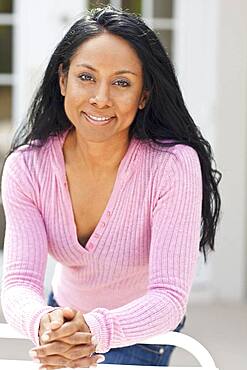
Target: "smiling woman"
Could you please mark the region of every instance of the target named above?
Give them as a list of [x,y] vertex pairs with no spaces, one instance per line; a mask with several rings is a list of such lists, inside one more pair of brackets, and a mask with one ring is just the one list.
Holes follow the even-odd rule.
[[[69,70],[60,65],[60,77],[59,81],[60,85],[61,93],[64,97],[64,105],[66,114],[70,121],[74,126],[76,130],[78,153],[80,157],[85,158],[87,150],[84,142],[101,143],[105,142],[105,149],[101,144],[101,149],[102,153],[99,165],[101,166],[110,161],[114,165],[114,159],[113,154],[117,154],[115,150],[110,151],[108,147],[113,145],[119,148],[128,143],[128,132],[138,110],[144,108],[148,94],[143,88],[143,76],[142,65],[135,51],[125,39],[107,32],[86,41],[79,47],[75,55],[71,58]],[[90,158],[86,159],[90,167]],[[95,131],[95,127],[103,127]],[[120,158],[116,158],[117,163]]]
[[[171,62],[155,33],[136,15],[109,7],[93,10],[75,22],[56,48],[49,62],[43,79],[24,123],[17,131],[5,162],[2,179],[2,196],[6,219],[6,231],[4,243],[4,268],[2,290],[2,305],[7,321],[26,335],[38,346],[30,353],[44,368],[89,367],[99,362],[155,366],[167,366],[174,347],[162,345],[136,344],[148,337],[173,330],[180,331],[184,325],[186,308],[200,250],[206,258],[207,252],[214,249],[214,241],[220,210],[220,196],[217,188],[221,177],[220,172],[212,168],[213,159],[210,145],[204,138],[187,111]],[[48,252],[57,262],[48,304],[43,299],[44,276]]]

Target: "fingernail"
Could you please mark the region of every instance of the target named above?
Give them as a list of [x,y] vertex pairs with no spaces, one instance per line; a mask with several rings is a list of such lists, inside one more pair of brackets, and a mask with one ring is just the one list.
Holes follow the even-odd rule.
[[105,360],[105,356],[101,355],[100,355],[97,360],[96,362],[99,363],[103,362]]
[[33,358],[37,357],[37,352],[33,350],[30,350],[29,353],[29,355]]
[[96,337],[94,336],[92,336],[91,340],[93,345],[97,346],[98,343]]

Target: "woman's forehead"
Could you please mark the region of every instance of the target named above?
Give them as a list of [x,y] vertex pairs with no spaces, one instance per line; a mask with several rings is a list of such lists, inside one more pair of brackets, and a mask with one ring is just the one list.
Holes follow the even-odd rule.
[[130,44],[126,40],[121,37],[107,33],[102,33],[83,42],[74,55],[71,60],[71,64],[75,67],[79,67],[85,65],[90,65],[96,69],[106,65],[110,68],[115,71],[128,70],[138,74],[142,70],[142,65],[140,60],[136,52]]

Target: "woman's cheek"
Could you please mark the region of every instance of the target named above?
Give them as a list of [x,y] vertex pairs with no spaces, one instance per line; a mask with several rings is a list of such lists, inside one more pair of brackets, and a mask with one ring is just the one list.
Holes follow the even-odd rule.
[[122,107],[125,107],[126,110],[133,110],[137,109],[139,101],[137,98],[137,96],[133,94],[126,94],[122,100]]

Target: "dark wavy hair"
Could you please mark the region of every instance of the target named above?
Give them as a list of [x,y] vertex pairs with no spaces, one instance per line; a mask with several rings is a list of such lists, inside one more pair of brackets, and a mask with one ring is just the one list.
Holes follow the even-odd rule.
[[[211,166],[214,160],[210,144],[203,137],[198,126],[196,126],[185,105],[172,64],[164,48],[155,33],[143,21],[138,15],[125,11],[116,9],[111,6],[94,9],[75,22],[57,46],[51,57],[40,85],[34,97],[26,118],[15,132],[9,152],[5,155],[5,160],[14,150],[23,145],[40,147],[46,142],[49,136],[55,136],[65,131],[72,125],[66,115],[64,108],[64,97],[60,94],[59,79],[59,65],[61,64],[65,73],[69,71],[70,61],[80,45],[86,40],[105,32],[122,37],[134,48],[142,64],[144,79],[144,88],[150,92],[147,104],[144,109],[138,110],[129,130],[129,136],[156,144],[163,147],[168,147],[178,144],[185,144],[195,149],[199,157],[202,173],[203,191],[201,229],[199,250],[204,254],[205,263],[207,259],[207,253],[214,248],[216,228],[219,219],[221,200],[218,190],[218,184],[221,180],[222,174]],[[38,143],[32,143],[38,138]],[[167,139],[171,142],[162,142]]]

